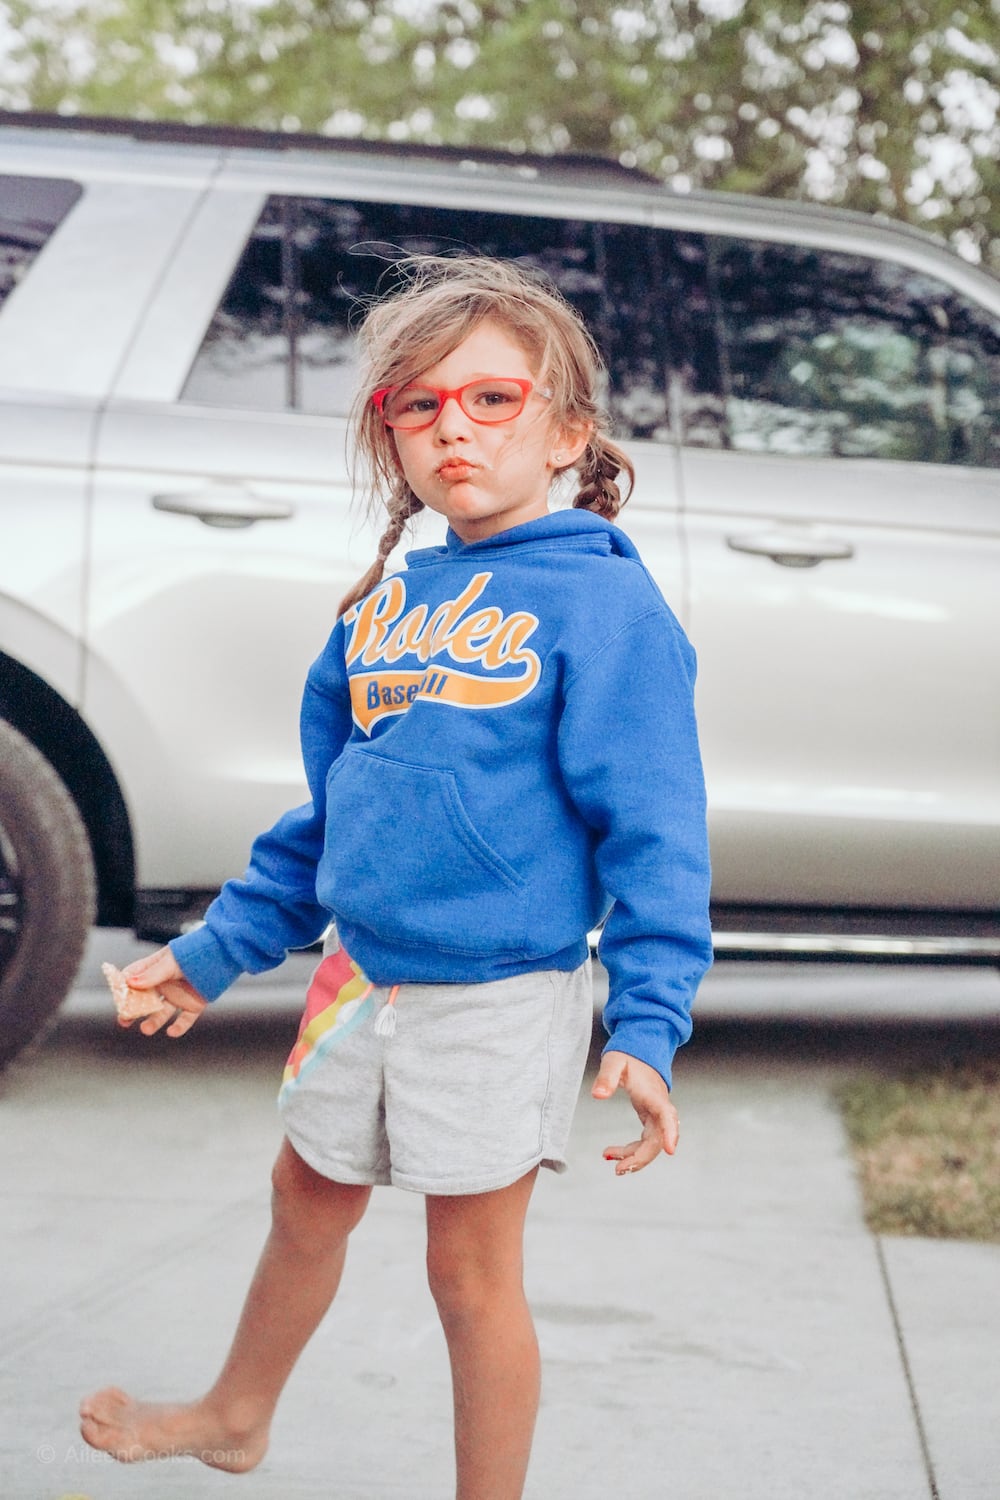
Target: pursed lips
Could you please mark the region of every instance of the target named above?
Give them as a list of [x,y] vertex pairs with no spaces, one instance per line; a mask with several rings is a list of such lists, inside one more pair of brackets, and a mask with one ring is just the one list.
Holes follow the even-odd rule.
[[445,460],[435,468],[435,474],[442,479],[459,479],[465,477],[480,466],[463,459],[452,459]]

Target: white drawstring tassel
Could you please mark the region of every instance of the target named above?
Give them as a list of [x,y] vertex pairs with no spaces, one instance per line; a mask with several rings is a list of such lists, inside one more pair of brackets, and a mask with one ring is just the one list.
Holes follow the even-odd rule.
[[376,1019],[374,1029],[376,1034],[382,1037],[390,1037],[394,1035],[396,1024],[395,1007],[387,1003],[380,1011]]
[[399,986],[392,986],[386,1003],[379,1012],[376,1018],[374,1026],[375,1033],[381,1037],[388,1038],[394,1035],[396,1027],[396,999],[398,994]]

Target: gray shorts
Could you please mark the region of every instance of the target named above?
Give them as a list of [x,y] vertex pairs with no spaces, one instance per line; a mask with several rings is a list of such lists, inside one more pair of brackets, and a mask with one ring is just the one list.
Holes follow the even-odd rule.
[[[538,1164],[564,1171],[566,1146],[592,1035],[593,1007],[590,962],[571,972],[544,970],[482,984],[403,984],[394,991],[372,986],[341,950],[327,955],[314,973],[298,1038],[287,1064],[278,1103],[288,1139],[298,1154],[322,1176],[347,1184],[392,1184],[425,1194],[454,1195],[484,1192],[508,1186]],[[385,1036],[387,1015],[375,1026],[392,995],[394,1033]]]

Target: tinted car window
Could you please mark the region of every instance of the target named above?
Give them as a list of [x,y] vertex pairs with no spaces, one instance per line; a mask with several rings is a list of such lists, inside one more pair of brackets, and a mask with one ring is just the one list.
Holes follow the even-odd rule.
[[669,392],[672,424],[690,445],[716,447],[725,445],[725,425],[719,357],[720,342],[716,332],[717,304],[711,293],[706,236],[663,229],[655,233],[652,250],[652,265],[661,296],[658,314],[645,331],[655,344]]
[[936,278],[895,264],[838,252],[709,237],[707,270],[716,302],[719,395],[718,422],[688,436],[687,441],[748,451],[1000,466],[1000,322]]
[[344,415],[352,400],[356,363],[353,327],[400,254],[475,252],[516,260],[542,269],[584,316],[608,361],[616,426],[622,436],[658,435],[666,407],[666,379],[656,331],[663,297],[651,264],[650,233],[646,228],[418,206],[274,197],[268,202],[233,276],[185,384],[183,399],[202,403]]
[[72,181],[16,176],[0,176],[0,305],[27,272],[33,260],[81,194],[82,188]]

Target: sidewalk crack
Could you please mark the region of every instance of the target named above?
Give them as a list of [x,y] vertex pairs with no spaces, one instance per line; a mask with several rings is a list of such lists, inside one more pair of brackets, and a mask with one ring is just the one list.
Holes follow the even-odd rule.
[[900,1318],[892,1287],[881,1236],[874,1234],[876,1254],[894,1330],[902,1367],[906,1383],[929,1489],[930,1500],[942,1500],[940,1493],[917,1395],[916,1387],[907,1351]]

